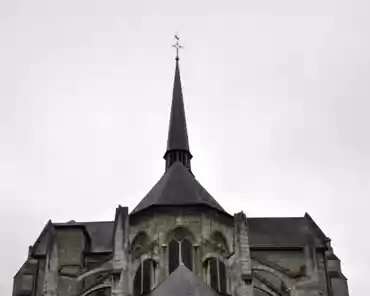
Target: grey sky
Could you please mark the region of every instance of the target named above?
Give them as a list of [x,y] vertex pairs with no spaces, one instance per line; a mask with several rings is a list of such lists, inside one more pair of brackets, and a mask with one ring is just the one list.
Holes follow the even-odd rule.
[[185,47],[181,54],[181,69],[191,149],[194,156],[193,169],[196,176],[214,197],[230,212],[245,211],[248,216],[302,216],[308,211],[326,234],[332,238],[336,253],[342,260],[343,271],[348,278],[351,296],[363,296],[369,289],[370,239],[367,234],[370,186],[369,98],[370,94],[370,2],[366,0],[323,0],[300,1],[294,0],[188,1],[98,1],[92,0],[34,1],[0,0],[0,193],[2,204],[0,212],[1,252],[0,287],[1,295],[11,295],[13,275],[25,260],[28,248],[33,243],[49,218],[54,221],[83,220],[112,220],[117,204],[127,205],[132,209],[163,173],[166,140],[174,70],[173,33],[179,32]]

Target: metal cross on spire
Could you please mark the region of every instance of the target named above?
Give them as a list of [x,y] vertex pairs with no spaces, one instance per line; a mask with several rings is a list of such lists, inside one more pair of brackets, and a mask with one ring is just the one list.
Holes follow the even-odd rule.
[[181,46],[179,42],[180,38],[178,35],[179,34],[175,34],[174,36],[176,40],[176,44],[173,45],[173,46],[176,50],[176,60],[179,60],[179,50],[184,47],[182,45]]

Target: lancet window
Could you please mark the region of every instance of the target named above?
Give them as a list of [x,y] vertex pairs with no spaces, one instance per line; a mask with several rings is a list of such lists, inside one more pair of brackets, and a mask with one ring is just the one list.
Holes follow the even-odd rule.
[[154,260],[150,259],[145,259],[139,266],[137,270],[135,275],[133,288],[134,292],[134,296],[138,296],[146,293],[150,291],[155,279],[154,279],[156,264]]
[[186,229],[181,227],[174,230],[171,234],[171,238],[169,244],[169,273],[171,273],[178,267],[181,262],[188,268],[192,271],[193,265],[193,247],[191,241],[191,233]]
[[209,258],[203,263],[203,267],[205,272],[207,282],[211,287],[217,291],[222,294],[226,294],[226,268],[224,263],[220,258],[216,258],[212,257],[213,258]]

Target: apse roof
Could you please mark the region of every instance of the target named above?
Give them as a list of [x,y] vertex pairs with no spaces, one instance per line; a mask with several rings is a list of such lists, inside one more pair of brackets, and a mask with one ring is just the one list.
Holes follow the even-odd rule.
[[222,212],[226,212],[221,206],[206,190],[195,178],[193,174],[180,162],[175,162],[164,174],[156,184],[134,209],[130,214],[133,214],[153,206],[172,206],[195,205],[205,205]]

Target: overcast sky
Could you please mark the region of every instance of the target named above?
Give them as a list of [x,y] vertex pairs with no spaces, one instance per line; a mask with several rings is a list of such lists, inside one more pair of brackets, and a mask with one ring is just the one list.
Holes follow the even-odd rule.
[[47,221],[61,222],[73,219],[79,221],[112,220],[118,203],[133,208],[162,175],[164,168],[162,157],[165,151],[174,71],[173,33],[178,32],[185,47],[181,54],[181,72],[195,176],[222,205],[232,213],[242,210],[249,216],[303,216],[307,211],[332,240],[335,252],[342,260],[343,271],[348,278],[351,296],[362,296],[369,292],[370,239],[368,233],[370,178],[369,102],[370,90],[370,2],[366,0],[322,0],[300,1],[294,0],[188,1],[98,1],[92,0],[34,1],[0,0],[0,233],[0,253],[0,295],[11,295],[12,278],[26,258],[29,245],[33,244]]

